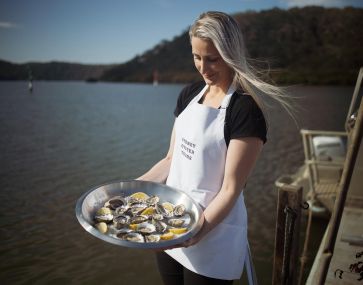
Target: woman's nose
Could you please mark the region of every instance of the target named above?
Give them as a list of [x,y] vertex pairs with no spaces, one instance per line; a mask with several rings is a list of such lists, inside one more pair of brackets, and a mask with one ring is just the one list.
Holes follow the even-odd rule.
[[202,73],[202,74],[206,72],[208,69],[208,65],[206,61],[205,60],[201,60],[200,63],[200,73]]

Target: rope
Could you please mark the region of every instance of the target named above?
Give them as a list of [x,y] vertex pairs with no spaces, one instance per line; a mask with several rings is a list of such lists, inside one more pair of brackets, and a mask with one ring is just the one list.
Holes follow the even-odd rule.
[[295,224],[295,220],[297,215],[295,211],[287,205],[284,210],[285,215],[286,213],[285,224],[284,244],[283,255],[282,277],[283,284],[288,284],[289,279],[290,275],[289,273],[291,250],[291,246],[293,235],[294,228]]

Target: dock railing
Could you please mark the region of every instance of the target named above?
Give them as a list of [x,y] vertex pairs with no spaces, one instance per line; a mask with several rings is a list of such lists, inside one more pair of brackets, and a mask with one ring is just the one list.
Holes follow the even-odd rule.
[[329,202],[324,205],[331,211],[334,204],[337,189],[344,166],[344,156],[339,158],[326,156],[324,157],[319,156],[316,152],[316,148],[313,141],[315,137],[319,137],[338,138],[342,140],[347,140],[347,132],[330,131],[310,130],[302,129],[301,132],[304,150],[305,164],[308,170],[309,186],[310,190],[309,197],[312,201],[319,200],[319,196],[325,196],[324,199],[328,199]]

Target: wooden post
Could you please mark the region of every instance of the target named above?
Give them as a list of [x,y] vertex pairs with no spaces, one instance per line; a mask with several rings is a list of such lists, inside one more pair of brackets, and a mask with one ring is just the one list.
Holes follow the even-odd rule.
[[[301,216],[302,192],[302,186],[297,186],[285,184],[281,184],[278,190],[278,199],[276,223],[275,242],[275,248],[272,285],[290,284],[288,285],[296,284],[298,275],[297,272],[298,265],[299,247],[300,222]],[[285,228],[287,215],[285,212],[286,207],[288,207],[295,212],[294,227],[293,233],[290,245],[290,253],[284,258],[288,265],[287,282],[282,273],[284,257],[285,240],[289,237],[285,237]]]

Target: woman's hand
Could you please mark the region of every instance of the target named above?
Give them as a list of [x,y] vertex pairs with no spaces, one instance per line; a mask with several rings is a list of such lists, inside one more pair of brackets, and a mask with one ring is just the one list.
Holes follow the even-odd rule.
[[199,232],[194,236],[187,240],[181,243],[166,247],[160,247],[152,250],[157,252],[161,251],[168,250],[176,248],[186,248],[195,244],[199,242],[205,235],[205,231],[203,231],[205,219],[204,217],[204,213],[202,212],[201,216],[198,222],[198,226],[201,226],[201,228]]
[[199,232],[195,235],[189,239],[184,242],[180,244],[180,247],[184,247],[186,248],[195,244],[199,242],[205,235],[206,234],[204,230],[205,228],[205,219],[204,212],[202,212],[201,216],[198,222],[198,226],[200,226],[201,227]]

